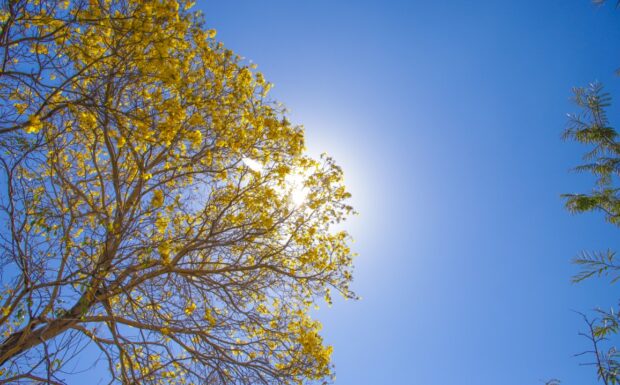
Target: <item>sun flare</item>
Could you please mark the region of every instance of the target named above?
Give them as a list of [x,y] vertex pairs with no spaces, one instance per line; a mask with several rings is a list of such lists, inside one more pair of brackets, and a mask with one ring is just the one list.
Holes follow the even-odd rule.
[[[289,199],[292,204],[296,207],[298,207],[304,204],[307,198],[309,191],[305,184],[307,177],[303,171],[299,170],[294,170],[285,177],[284,186],[280,186],[276,187],[276,190],[280,196]],[[260,174],[264,171],[264,167],[260,162],[248,157],[244,157],[242,160],[246,167]]]
[[306,200],[309,191],[305,186],[305,177],[300,173],[294,173],[288,175],[286,179],[286,189],[290,195],[290,199],[295,206],[301,206]]

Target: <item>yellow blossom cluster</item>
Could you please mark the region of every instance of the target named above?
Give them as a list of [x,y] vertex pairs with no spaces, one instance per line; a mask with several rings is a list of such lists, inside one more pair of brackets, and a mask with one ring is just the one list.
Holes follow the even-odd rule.
[[[16,249],[29,251],[16,259],[36,272],[28,285],[6,293],[0,327],[6,341],[0,348],[0,363],[19,359],[15,352],[38,346],[45,338],[81,336],[110,360],[110,380],[120,383],[268,383],[299,384],[331,377],[331,347],[325,345],[319,333],[321,325],[309,317],[309,309],[323,296],[331,303],[329,287],[353,299],[350,289],[352,254],[347,233],[333,228],[352,213],[340,168],[327,155],[315,160],[305,155],[304,131],[287,120],[282,106],[269,98],[270,85],[262,74],[215,39],[216,31],[206,28],[202,17],[187,0],[131,0],[73,1],[43,0],[0,11],[0,24],[9,20],[28,47],[9,47],[11,71],[27,68],[39,75],[34,85],[10,89],[5,115],[14,118],[14,124],[6,129],[29,154],[6,159],[15,166],[11,176],[17,200],[14,222]],[[47,330],[44,336],[34,333],[38,330]]]

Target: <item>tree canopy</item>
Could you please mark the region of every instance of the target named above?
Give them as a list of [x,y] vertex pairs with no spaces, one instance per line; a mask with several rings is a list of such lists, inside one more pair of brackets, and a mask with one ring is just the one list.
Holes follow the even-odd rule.
[[[610,124],[606,111],[611,102],[611,96],[605,92],[600,84],[595,83],[585,88],[578,88],[574,90],[576,104],[581,108],[581,113],[570,116],[570,123],[564,134],[565,138],[590,146],[590,150],[584,156],[585,163],[577,167],[576,171],[592,173],[596,178],[596,183],[590,193],[565,194],[566,205],[569,210],[577,213],[595,211],[603,212],[607,221],[616,226],[620,226],[620,187],[618,187],[618,177],[620,173],[620,144],[618,133]],[[590,320],[587,316],[583,315],[588,327],[587,331],[581,334],[589,340],[593,349],[586,351],[594,358],[589,363],[596,367],[599,381],[607,385],[620,384],[620,362],[615,345],[620,327],[620,315],[613,307],[609,310],[597,309],[597,318]],[[604,251],[584,251],[574,260],[582,269],[572,280],[579,282],[594,276],[607,276],[611,278],[612,283],[620,280],[620,266],[615,255],[615,251],[608,250]]]
[[330,289],[350,298],[351,256],[348,234],[334,227],[352,212],[340,169],[327,155],[315,160],[304,154],[304,129],[287,121],[283,107],[268,96],[270,85],[259,72],[217,41],[199,12],[192,12],[190,1],[56,0],[0,2],[0,227],[0,335],[0,383],[65,383],[75,356],[86,349],[97,351],[91,363],[106,367],[109,382],[133,384],[290,384],[329,380],[332,375],[331,350],[319,336],[320,324],[308,315],[320,296],[330,302]]

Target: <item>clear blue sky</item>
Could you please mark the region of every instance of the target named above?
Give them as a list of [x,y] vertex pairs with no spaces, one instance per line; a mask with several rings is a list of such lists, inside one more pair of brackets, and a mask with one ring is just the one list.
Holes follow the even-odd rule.
[[350,224],[358,254],[354,287],[363,299],[357,302],[341,302],[319,311],[327,341],[335,346],[336,385],[419,384],[525,385],[556,377],[566,384],[595,384],[593,369],[578,366],[583,360],[572,356],[589,347],[576,333],[585,326],[573,311],[614,304],[620,293],[602,281],[575,285],[569,279],[578,269],[569,262],[580,250],[619,249],[618,230],[604,223],[600,215],[573,216],[565,212],[559,194],[588,190],[592,178],[568,172],[586,149],[560,140],[568,112],[576,111],[570,100],[571,87],[599,79],[620,101],[620,79],[612,74],[620,64],[620,13],[611,6],[596,8],[588,0],[370,1],[212,0],[198,4],[224,44],[256,64],[276,86],[272,94],[290,108],[292,121],[305,125],[309,149],[314,153],[328,151],[344,167],[359,215]]

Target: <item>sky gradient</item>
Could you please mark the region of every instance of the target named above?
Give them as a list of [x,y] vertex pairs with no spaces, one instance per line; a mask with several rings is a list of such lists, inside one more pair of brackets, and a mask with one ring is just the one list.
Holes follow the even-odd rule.
[[[452,384],[505,385],[541,384],[545,379],[558,378],[568,385],[596,384],[593,368],[578,365],[588,360],[572,356],[588,348],[587,342],[576,334],[586,326],[575,312],[614,305],[618,290],[601,280],[575,285],[569,279],[578,269],[569,262],[580,250],[620,249],[616,230],[596,214],[574,216],[566,212],[559,196],[563,193],[589,191],[593,178],[570,172],[586,148],[560,140],[567,113],[577,111],[571,100],[571,88],[597,80],[620,99],[620,79],[613,74],[620,65],[620,13],[611,6],[596,7],[586,0],[504,1],[359,1],[211,0],[197,4],[226,46],[255,63],[275,87],[271,95],[289,108],[292,122],[304,125],[310,153],[329,152],[343,167],[359,215],[349,222],[357,257],[354,287],[362,301],[336,301],[332,308],[322,307],[317,315],[323,322],[326,341],[335,347],[336,385],[405,384],[436,385]],[[614,122],[618,110],[615,106],[610,116]]]

